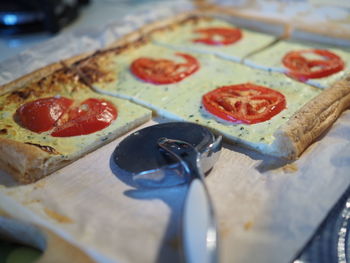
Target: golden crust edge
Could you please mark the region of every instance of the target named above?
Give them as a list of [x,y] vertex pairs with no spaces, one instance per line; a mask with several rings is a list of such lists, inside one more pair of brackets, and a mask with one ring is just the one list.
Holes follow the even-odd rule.
[[290,160],[294,160],[298,158],[308,146],[309,146],[321,135],[336,121],[343,111],[350,107],[350,74],[346,77],[337,81],[327,89],[311,100],[306,104],[289,119],[287,123],[281,126],[274,134],[275,140],[271,147],[271,155],[285,158]]
[[[48,76],[58,70],[62,68],[63,68],[63,66],[60,61],[55,63],[51,64],[38,69],[23,76],[7,83],[0,86],[0,96],[5,94],[16,90],[22,88],[27,85],[38,81]],[[71,65],[80,60],[90,55],[91,55],[91,51],[90,53],[81,54],[62,61],[67,65]]]
[[[26,182],[35,181],[38,175],[38,167],[40,171],[43,164],[50,156],[50,154],[43,151],[34,146],[30,145],[20,142],[9,139],[4,138],[0,138],[0,157],[1,169],[12,176],[16,181],[26,183]],[[23,176],[24,174],[28,174],[28,176]],[[29,173],[33,171],[35,173]]]

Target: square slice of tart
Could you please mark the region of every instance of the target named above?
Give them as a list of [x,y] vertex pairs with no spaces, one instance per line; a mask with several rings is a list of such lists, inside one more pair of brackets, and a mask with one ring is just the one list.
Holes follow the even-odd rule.
[[176,20],[172,26],[165,27],[161,30],[154,30],[151,35],[153,42],[160,45],[181,50],[207,54],[215,54],[225,59],[229,59],[233,61],[238,62],[247,55],[266,46],[275,41],[276,37],[274,36],[240,28],[225,20],[211,17],[199,16],[190,16],[181,20],[177,21]]
[[321,88],[326,88],[336,81],[342,78],[350,73],[350,50],[336,48],[318,44],[304,43],[298,43],[291,41],[280,41],[274,45],[248,58],[244,62],[246,65],[263,69],[268,70],[276,71],[281,73],[285,72],[299,81],[304,81],[312,85],[318,86]]
[[143,123],[151,118],[151,111],[127,101],[94,93],[66,70],[59,70],[51,75],[21,89],[0,96],[0,159],[1,169],[11,175],[18,181],[22,183],[31,183],[45,176],[96,149]]
[[[269,73],[276,76],[263,82],[263,87],[268,87],[278,91],[284,95],[286,99],[286,108],[268,120],[262,122],[251,124],[227,121],[225,119],[219,118],[214,114],[206,109],[203,104],[203,96],[209,92],[209,88],[197,90],[196,94],[186,93],[181,101],[174,100],[159,109],[160,115],[170,120],[177,120],[194,122],[205,126],[215,131],[220,134],[230,142],[237,143],[245,147],[253,149],[263,154],[265,154],[291,160],[298,158],[305,149],[311,144],[334,123],[341,113],[349,107],[350,103],[350,78],[341,80],[337,82],[327,89],[321,92],[301,83],[294,83],[283,76]],[[258,79],[253,77],[244,85],[254,86]],[[241,86],[241,84],[231,84],[237,82],[237,79],[232,81],[228,81],[225,85],[232,86]]]

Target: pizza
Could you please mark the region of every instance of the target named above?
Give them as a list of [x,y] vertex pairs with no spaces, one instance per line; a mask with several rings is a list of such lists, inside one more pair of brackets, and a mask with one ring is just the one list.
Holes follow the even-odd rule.
[[[311,45],[291,43],[272,36],[240,28],[226,21],[195,13],[190,13],[148,25],[122,39],[105,49],[65,63],[40,78],[37,72],[27,76],[24,81],[8,84],[2,88],[9,91],[0,97],[1,114],[0,119],[0,161],[5,170],[22,182],[32,182],[52,172],[110,141],[121,134],[150,119],[151,111],[168,121],[179,120],[198,123],[224,136],[227,140],[269,155],[290,159],[295,159],[323,132],[327,129],[350,104],[350,80],[348,73],[349,54],[339,49],[319,49]],[[100,116],[106,117],[108,121],[100,121]]]

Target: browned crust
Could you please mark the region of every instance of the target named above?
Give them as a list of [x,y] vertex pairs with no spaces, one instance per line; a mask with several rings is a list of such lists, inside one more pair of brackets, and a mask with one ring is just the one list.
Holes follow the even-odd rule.
[[18,181],[22,183],[28,183],[33,182],[41,178],[42,174],[46,172],[45,166],[45,162],[50,158],[50,154],[37,148],[37,147],[8,139],[0,138],[0,156],[1,166],[4,171],[10,174]]
[[305,105],[296,113],[292,117],[289,121],[278,130],[275,134],[276,139],[274,143],[275,150],[274,155],[281,156],[290,159],[295,159],[324,132],[332,125],[344,110],[350,107],[350,75],[345,78],[336,82],[329,88],[325,90]]
[[[1,86],[0,87],[0,95],[19,89],[31,83],[33,83],[42,79],[48,76],[54,72],[58,70],[63,68],[62,64],[59,62],[57,62],[39,69],[35,71],[21,77],[15,80]],[[91,55],[91,53],[87,54],[84,54],[73,57],[66,60],[65,61],[69,66],[77,61],[78,61],[87,56]]]
[[0,86],[0,95],[2,95],[16,90],[24,87],[30,84],[37,82],[42,79],[43,79],[53,73],[65,68],[65,67],[75,65],[85,61],[86,60],[92,58],[97,55],[103,53],[108,52],[112,49],[116,49],[121,50],[130,47],[129,41],[136,41],[138,36],[140,37],[139,33],[133,33],[126,36],[121,40],[117,41],[107,48],[92,52],[81,54],[68,59],[57,62],[36,70],[15,80]]

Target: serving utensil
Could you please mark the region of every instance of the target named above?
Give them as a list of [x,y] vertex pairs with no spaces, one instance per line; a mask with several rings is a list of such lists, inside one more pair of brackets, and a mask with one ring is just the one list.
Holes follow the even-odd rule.
[[180,122],[172,122],[154,125],[144,128],[133,133],[124,139],[117,147],[114,152],[114,160],[118,167],[127,172],[132,178],[133,183],[139,187],[164,187],[173,186],[189,182],[191,177],[184,172],[184,168],[179,161],[161,151],[157,141],[164,137],[189,142],[199,152],[202,171],[205,173],[209,171],[219,156],[218,149],[211,148],[216,139],[213,133],[203,126],[192,123]]
[[[196,262],[211,263],[218,262],[218,236],[216,219],[213,204],[207,187],[205,181],[201,163],[201,156],[197,150],[190,144],[184,141],[161,138],[158,143],[160,147],[170,154],[179,161],[184,168],[186,173],[191,174],[191,180],[185,203],[183,217],[183,231],[184,255],[187,262]],[[221,136],[207,148],[207,154],[217,154],[221,148]]]
[[190,184],[187,194],[183,212],[182,230],[184,258],[186,262],[206,262],[210,263],[218,261],[218,234],[213,204],[204,181],[204,174],[210,170],[219,157],[221,146],[221,136],[217,137],[205,127],[193,123],[177,122],[171,122],[147,127],[128,136],[118,145],[114,153],[114,160],[118,167],[128,172],[137,186],[146,187],[167,187],[186,183]]

